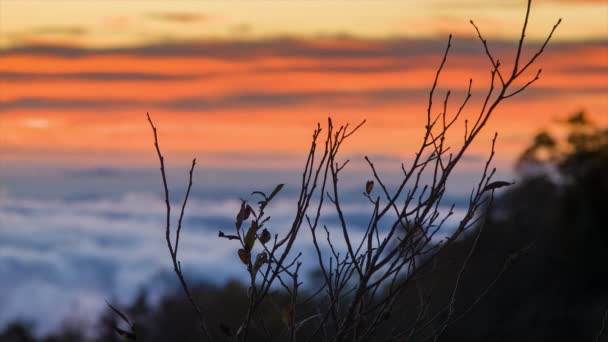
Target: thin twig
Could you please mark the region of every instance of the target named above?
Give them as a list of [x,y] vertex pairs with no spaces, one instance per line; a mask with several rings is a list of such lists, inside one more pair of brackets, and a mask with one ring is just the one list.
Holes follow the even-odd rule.
[[167,245],[172,259],[173,267],[184,292],[197,315],[202,332],[208,341],[212,342],[213,339],[208,329],[205,316],[199,305],[195,302],[182,272],[181,264],[177,257],[177,247],[179,243],[179,232],[181,231],[182,219],[192,184],[193,171],[196,163],[194,158],[189,174],[189,185],[183,203],[176,234],[175,248],[171,242],[170,215],[171,209],[169,197],[169,192],[165,168],[164,159],[159,146],[157,131],[148,112],[147,119],[153,131],[154,137],[154,143],[160,163],[160,169],[163,183],[166,207],[166,226],[165,233]]

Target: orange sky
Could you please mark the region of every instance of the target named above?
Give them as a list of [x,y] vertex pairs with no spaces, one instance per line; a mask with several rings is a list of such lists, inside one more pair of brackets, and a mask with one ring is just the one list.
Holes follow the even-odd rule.
[[[143,165],[151,162],[151,135],[144,116],[149,111],[157,123],[165,152],[177,158],[197,156],[210,165],[238,167],[239,162],[255,161],[256,155],[271,155],[291,160],[289,156],[304,156],[315,123],[331,115],[335,121],[355,123],[368,118],[365,128],[350,141],[345,153],[406,157],[411,154],[423,131],[427,93],[445,45],[444,27],[455,20],[467,24],[469,17],[481,16],[481,23],[497,15],[506,21],[522,19],[522,1],[512,1],[510,6],[481,6],[467,12],[471,1],[452,2],[452,11],[409,2],[407,9],[420,8],[421,15],[403,14],[403,22],[420,23],[418,31],[399,31],[398,17],[385,2],[377,7],[367,2],[368,18],[359,4],[344,12],[357,19],[360,25],[326,23],[341,9],[333,1],[319,25],[301,26],[297,20],[289,25],[283,19],[264,25],[267,12],[249,20],[255,34],[227,36],[222,29],[244,20],[242,9],[231,12],[229,7],[211,5],[206,16],[203,8],[188,8],[194,2],[180,1],[175,11],[156,1],[144,9],[140,2],[125,2],[124,7],[111,8],[98,1],[98,12],[82,8],[82,17],[30,11],[46,2],[5,2],[1,4],[0,42],[6,47],[0,56],[0,159],[10,163],[30,162],[87,164],[122,163]],[[608,47],[605,42],[606,22],[587,20],[583,26],[594,30],[594,36],[562,26],[538,64],[544,70],[541,78],[526,94],[506,101],[494,116],[481,143],[472,153],[487,152],[484,143],[495,130],[499,132],[499,159],[509,164],[534,132],[575,111],[584,108],[597,123],[608,125],[607,98]],[[479,101],[489,80],[489,65],[473,32],[455,24],[454,50],[440,80],[440,96],[449,88],[454,92],[453,110],[464,95],[469,78],[473,78],[474,98],[466,115],[472,117],[479,109]],[[606,14],[606,4],[540,1],[532,17],[531,38],[523,56],[533,54],[542,34],[558,16],[570,16],[574,22],[591,8]],[[211,26],[199,37],[190,36],[192,29],[147,23],[155,35],[165,32],[168,39],[151,41],[136,34],[133,26],[156,13],[157,18],[190,23],[209,22]],[[491,47],[502,60],[512,62],[518,26],[486,25]],[[294,9],[284,4],[275,12],[276,17],[293,15]],[[97,27],[111,19],[117,22],[105,31]],[[312,8],[303,8],[303,17],[319,3],[313,1]],[[318,26],[329,35],[319,37]],[[88,17],[91,26],[79,26]],[[17,17],[28,18],[16,25]],[[122,31],[124,39],[113,39]],[[126,25],[120,26],[121,15]]]

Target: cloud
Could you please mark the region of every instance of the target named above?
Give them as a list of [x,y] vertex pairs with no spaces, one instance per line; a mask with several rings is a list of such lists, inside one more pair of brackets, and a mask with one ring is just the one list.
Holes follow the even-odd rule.
[[[178,42],[163,42],[139,46],[92,49],[71,46],[53,45],[37,45],[15,46],[3,51],[3,55],[24,54],[60,56],[70,58],[98,55],[119,54],[146,57],[210,57],[228,59],[247,59],[265,57],[290,57],[331,58],[408,57],[419,56],[430,54],[434,55],[445,49],[446,39],[429,39],[425,40],[405,39],[369,40],[347,39],[326,39],[324,43],[320,44],[313,40],[305,40],[290,38],[273,39],[250,41],[222,41]],[[477,54],[480,48],[478,40],[473,39],[462,39],[458,45],[454,44],[454,52],[460,53]],[[512,43],[503,43],[499,41],[494,44],[500,46],[507,45],[511,47]]]
[[[326,92],[320,91],[279,93],[259,92],[248,92],[238,93],[221,97],[211,97],[201,94],[200,96],[184,97],[161,101],[130,100],[124,99],[65,99],[38,97],[25,97],[0,103],[0,112],[20,110],[40,111],[51,110],[106,110],[149,108],[159,108],[174,111],[207,111],[219,109],[254,108],[275,108],[286,107],[298,104],[317,103],[342,103],[366,101],[378,101],[388,103],[420,98],[428,92],[424,89],[385,88],[366,91],[340,91]],[[457,92],[452,92],[457,96]]]
[[76,26],[44,26],[42,27],[36,27],[32,28],[29,32],[30,33],[41,35],[58,35],[77,36],[81,36],[87,34],[88,32],[87,28]]
[[561,67],[560,71],[574,74],[583,73],[604,74],[608,74],[608,65],[569,65],[562,68]]
[[[171,275],[163,238],[164,203],[159,197],[142,194],[126,194],[117,200],[103,199],[88,201],[69,202],[53,200],[21,200],[3,196],[0,207],[0,220],[4,228],[0,231],[0,300],[3,304],[0,310],[0,326],[18,317],[35,319],[40,333],[48,332],[61,323],[61,316],[68,313],[70,306],[93,306],[87,316],[92,317],[104,310],[104,299],[115,298],[121,302],[129,301],[142,286],[172,286],[174,279],[169,277],[164,285],[151,283],[161,271]],[[235,246],[223,241],[218,242],[217,229],[229,230],[239,206],[239,200],[223,202],[193,199],[190,203],[184,234],[188,234],[181,244],[182,265],[197,274],[203,275],[208,282],[221,283],[231,278],[244,276],[236,259]],[[279,226],[286,226],[291,217],[292,204],[281,204],[272,206],[273,215],[272,228],[276,233]],[[19,227],[19,229],[4,229],[7,227]],[[305,246],[309,242],[302,242],[299,246]],[[37,305],[31,305],[33,297]]]
[[121,108],[126,108],[138,106],[142,104],[140,101],[130,100],[116,100],[88,99],[84,100],[80,99],[67,99],[45,98],[31,97],[33,98],[22,98],[11,101],[8,101],[0,103],[0,112],[14,110],[26,109],[31,110],[43,110],[56,109],[75,110],[87,108],[93,108],[101,110],[111,110]]
[[369,101],[388,101],[392,102],[405,100],[409,98],[416,98],[424,94],[424,90],[412,89],[387,88],[385,89],[376,89],[368,91],[342,91],[324,92],[320,91],[279,93],[260,92],[240,93],[217,99],[206,99],[201,96],[171,100],[160,104],[161,107],[168,110],[183,110],[187,111],[196,110],[208,110],[221,108],[286,107],[299,104],[319,102],[332,103],[355,101],[359,102],[363,98]]
[[209,17],[206,15],[201,13],[181,12],[166,12],[162,13],[158,12],[159,13],[150,13],[145,16],[151,19],[175,23],[186,24],[192,23],[205,22],[209,20]]
[[[347,60],[353,62],[360,60],[377,58],[386,60],[386,65],[377,64],[368,68],[357,68],[350,65],[326,67],[326,70],[345,71],[386,70],[405,69],[411,64],[411,59],[430,58],[436,57],[444,51],[446,46],[446,39],[415,39],[401,38],[378,40],[364,40],[352,38],[340,38],[335,37],[317,40],[308,40],[287,38],[247,41],[204,41],[176,42],[164,41],[138,46],[91,49],[72,45],[50,44],[33,44],[10,47],[2,52],[3,56],[21,55],[25,54],[37,56],[53,56],[67,58],[82,58],[96,56],[127,56],[147,58],[162,58],[166,57],[218,59],[228,62],[246,61],[251,62],[266,58],[302,58],[323,61]],[[483,47],[477,38],[454,37],[450,53],[451,57],[478,58],[483,52]],[[552,42],[548,53],[566,53],[579,49],[601,49],[606,46],[607,40],[581,42]],[[496,39],[488,43],[495,55],[499,56],[511,53],[517,47],[516,42]],[[526,44],[521,52],[525,55],[536,53],[539,44]],[[319,63],[319,68],[323,69],[323,64]]]
[[17,72],[0,71],[0,78],[9,81],[64,81],[68,80],[81,81],[107,81],[118,82],[122,81],[126,82],[131,81],[176,81],[191,80],[197,78],[193,75],[176,75],[159,73],[129,72],[97,72],[47,73]]
[[252,32],[253,31],[253,27],[251,24],[244,22],[237,24],[230,27],[229,29],[234,36],[239,36],[246,35]]
[[[71,312],[84,312],[92,319],[104,309],[106,298],[125,303],[132,299],[141,287],[147,287],[157,295],[177,285],[171,270],[164,240],[164,202],[161,196],[157,169],[145,170],[99,167],[65,171],[47,176],[45,182],[57,185],[58,193],[51,196],[25,195],[21,188],[0,192],[0,300],[0,326],[18,318],[33,319],[37,324],[39,333],[48,332],[61,324],[63,318]],[[263,171],[246,176],[219,170],[207,170],[204,177],[197,182],[187,209],[181,247],[182,264],[192,282],[202,281],[221,283],[233,278],[244,279],[245,275],[235,253],[235,245],[217,238],[218,229],[230,233],[242,198],[255,189],[268,191],[286,175]],[[368,175],[367,169],[364,174],[358,171],[352,172],[344,180],[343,210],[352,228],[352,239],[359,240],[372,209],[363,196],[361,187]],[[266,210],[272,218],[267,227],[274,233],[282,234],[292,221],[297,192],[294,185],[300,176],[294,173],[293,182],[287,182],[285,189]],[[308,230],[304,228],[295,248],[312,258],[303,260],[305,272],[314,269],[316,263]],[[322,221],[337,240],[336,248],[343,250],[336,218],[331,211],[324,211]],[[108,192],[114,181],[108,177],[119,177],[119,190]],[[81,184],[89,184],[89,196],[81,196]],[[182,188],[175,188],[176,201],[181,200]],[[175,179],[176,170],[169,170],[169,179]],[[4,179],[12,181],[15,177],[4,175]],[[143,189],[138,192],[128,192],[134,188]],[[466,194],[459,201],[466,201]]]
[[131,26],[132,19],[126,16],[107,16],[102,18],[101,24],[105,29],[116,32],[122,32]]
[[[417,100],[427,95],[428,91],[426,88],[383,88],[370,90],[354,91],[296,91],[284,93],[274,92],[242,92],[219,97],[210,97],[205,95],[182,97],[166,100],[109,99],[89,98],[68,99],[40,97],[24,97],[8,101],[0,102],[0,113],[5,112],[25,110],[32,111],[65,110],[83,110],[106,111],[132,109],[151,108],[179,112],[187,112],[196,111],[207,112],[215,110],[265,108],[287,108],[294,105],[311,104],[355,105],[362,103],[371,103],[394,104]],[[519,101],[552,96],[583,94],[604,94],[608,91],[608,87],[596,87],[592,88],[580,87],[568,88],[536,87],[527,90],[526,94],[512,101]],[[451,90],[453,96],[462,97],[466,93],[462,90]],[[444,92],[448,90],[439,88],[438,92]]]
[[[48,331],[58,324],[70,305],[80,305],[87,298],[93,301],[95,309],[87,314],[95,315],[103,309],[104,299],[117,298],[121,301],[127,301],[141,286],[156,285],[148,283],[162,270],[168,271],[169,264],[165,257],[162,230],[163,204],[159,197],[135,194],[127,194],[115,201],[105,199],[75,202],[30,200],[20,200],[4,197],[0,206],[0,220],[3,226],[0,235],[0,302],[4,303],[0,311],[0,325],[18,317],[35,319],[41,332]],[[215,274],[209,280],[220,282],[237,274],[237,268],[227,269],[220,261],[228,258],[231,251],[228,246],[217,243],[217,231],[213,229],[195,229],[188,225],[188,239],[181,243],[185,252],[183,263],[187,265],[196,259],[196,265],[206,270],[205,274]],[[212,217],[216,207],[211,203],[206,203],[205,217]],[[191,209],[200,208],[201,203],[193,200]],[[30,306],[34,292],[37,306]],[[7,227],[19,227],[19,229],[4,229]]]
[[66,170],[65,172],[66,176],[71,177],[86,178],[97,177],[101,177],[105,178],[108,177],[116,177],[122,175],[122,171],[118,169],[105,167],[99,167],[97,168]]
[[472,163],[478,163],[487,160],[488,156],[478,153],[477,154],[473,153],[467,153],[463,155],[462,155],[461,159],[463,162]]

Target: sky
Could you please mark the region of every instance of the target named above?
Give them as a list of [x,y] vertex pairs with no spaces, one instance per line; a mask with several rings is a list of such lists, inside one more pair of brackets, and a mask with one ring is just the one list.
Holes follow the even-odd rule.
[[[161,288],[167,281],[168,261],[158,249],[165,249],[161,238],[162,202],[156,156],[146,112],[154,118],[168,166],[172,189],[181,194],[191,157],[199,160],[188,227],[191,238],[183,249],[193,277],[219,282],[239,275],[237,255],[216,241],[217,229],[229,226],[241,199],[253,190],[270,189],[279,182],[287,184],[273,215],[277,226],[286,225],[313,129],[330,115],[336,123],[367,123],[345,144],[343,157],[351,159],[344,182],[346,209],[356,227],[366,220],[361,188],[370,175],[362,156],[370,156],[389,180],[397,179],[402,161],[409,162],[424,132],[428,93],[450,33],[454,34],[452,49],[438,84],[436,103],[450,90],[453,98],[447,109],[452,113],[465,95],[470,77],[473,81],[473,96],[462,116],[474,119],[489,83],[490,64],[469,20],[473,19],[507,71],[512,65],[525,12],[525,0],[340,1],[66,1],[0,0],[0,304],[0,326],[16,318],[35,320],[42,331],[54,330],[68,315],[83,311],[83,317],[95,317],[109,297],[127,302],[142,285]],[[465,159],[448,192],[461,209],[486,157],[493,132],[499,132],[495,161],[500,177],[515,179],[512,164],[537,131],[556,126],[558,121],[581,109],[596,123],[608,126],[608,4],[604,1],[534,1],[522,57],[533,56],[557,19],[564,19],[533,71],[524,75],[528,80],[542,67],[542,77],[525,92],[502,103]],[[465,124],[458,121],[452,141],[459,142]],[[53,307],[63,314],[50,314]]]
[[[160,126],[165,148],[176,156],[197,156],[217,167],[231,162],[227,156],[258,155],[302,155],[312,128],[330,115],[341,123],[369,119],[365,129],[350,146],[361,154],[388,154],[402,158],[412,151],[423,127],[425,98],[449,32],[455,34],[454,47],[439,85],[441,92],[449,90],[462,97],[469,79],[473,77],[474,105],[489,82],[489,65],[469,20],[474,19],[505,66],[511,64],[525,9],[525,1],[316,1],[306,2],[90,1],[4,1],[0,2],[0,86],[1,139],[0,156],[14,162],[75,163],[145,163],[149,158],[149,133],[144,114],[150,112]],[[606,122],[606,88],[608,5],[600,1],[535,1],[523,56],[533,54],[558,18],[564,18],[551,45],[539,61],[544,74],[530,91],[505,103],[493,119],[487,135],[499,130],[500,157],[508,166],[534,132],[549,124],[551,120],[583,108],[600,121]]]

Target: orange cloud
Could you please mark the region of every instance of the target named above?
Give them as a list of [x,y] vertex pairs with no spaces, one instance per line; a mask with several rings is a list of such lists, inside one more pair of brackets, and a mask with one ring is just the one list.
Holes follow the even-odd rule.
[[177,23],[189,23],[204,22],[209,19],[208,15],[200,13],[182,12],[162,12],[157,13],[150,13],[146,16],[152,19],[170,22]]
[[[0,58],[2,135],[0,154],[7,160],[30,158],[85,158],[89,156],[127,156],[126,163],[141,163],[136,157],[149,151],[149,134],[144,115],[148,111],[155,116],[167,152],[180,156],[245,153],[297,154],[306,149],[312,126],[332,115],[336,122],[356,122],[368,118],[367,126],[348,145],[347,152],[357,154],[380,154],[404,156],[416,146],[423,130],[428,90],[445,43],[441,41],[368,41],[343,39],[338,41],[275,41],[248,43],[207,43],[100,50],[58,47],[28,47],[6,51]],[[540,80],[521,96],[507,101],[491,121],[486,139],[496,130],[503,138],[501,156],[506,159],[513,158],[530,135],[555,116],[564,115],[583,106],[602,123],[608,124],[606,96],[607,50],[604,43],[563,43],[550,46],[540,62],[544,72]],[[452,90],[451,112],[463,98],[470,76],[474,79],[472,104],[463,115],[474,119],[488,81],[489,65],[477,41],[457,39],[436,95],[442,97],[448,89]],[[508,61],[514,45],[500,41],[490,44],[496,54]],[[472,152],[484,154],[486,145],[480,143]],[[534,52],[534,46],[526,46],[525,57]],[[208,163],[229,161],[208,157]],[[452,139],[460,139],[460,130]]]

